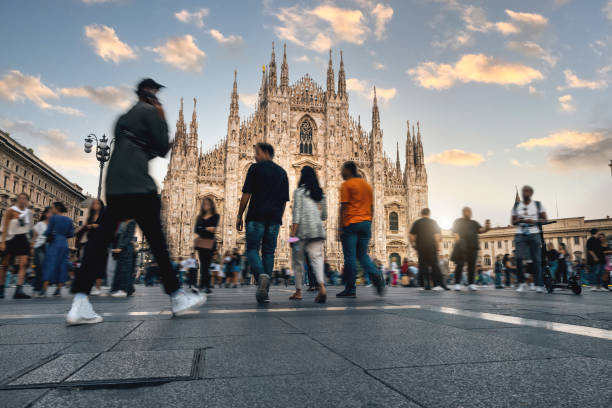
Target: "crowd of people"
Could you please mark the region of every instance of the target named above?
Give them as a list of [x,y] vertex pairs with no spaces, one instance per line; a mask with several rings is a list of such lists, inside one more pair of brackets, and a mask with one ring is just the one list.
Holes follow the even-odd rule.
[[[472,210],[466,206],[452,227],[456,240],[450,261],[456,266],[450,271],[448,260],[439,258],[441,231],[428,208],[421,209],[421,216],[409,229],[410,242],[418,255],[416,262],[405,259],[400,267],[394,263],[388,268],[368,254],[374,203],[372,187],[359,175],[356,163],[347,160],[339,170],[344,181],[340,186],[336,240],[341,242],[344,260],[341,272],[333,271],[323,256],[327,234],[328,202],[313,167],[303,166],[293,197],[290,231],[292,267],[274,271],[276,246],[286,206],[290,200],[289,183],[286,171],[274,161],[274,147],[266,142],[258,143],[254,149],[254,160],[245,177],[235,227],[246,235],[246,257],[236,249],[220,253],[216,238],[220,218],[212,198],[203,199],[195,222],[193,252],[187,259],[172,260],[167,249],[160,218],[161,205],[156,184],[148,173],[148,163],[152,158],[165,156],[171,147],[164,111],[156,96],[163,86],[151,79],[145,79],[137,87],[138,102],[116,122],[115,142],[106,177],[106,208],[101,200],[92,200],[87,221],[76,233],[79,267],[71,280],[68,276],[68,239],[76,234],[62,202],[55,202],[34,226],[27,195],[22,192],[3,218],[0,250],[3,254],[0,270],[0,296],[4,297],[4,285],[7,268],[13,262],[18,268],[15,299],[30,298],[22,289],[32,246],[36,266],[35,295],[44,298],[50,285],[56,285],[55,295],[60,295],[62,286],[70,279],[74,297],[65,321],[70,325],[100,323],[103,319],[92,307],[88,296],[106,294],[102,285],[106,279],[112,297],[126,297],[134,294],[135,257],[134,234],[137,224],[142,231],[154,256],[144,278],[148,284],[159,278],[170,299],[173,315],[180,316],[203,304],[215,286],[236,287],[240,284],[254,283],[256,301],[262,305],[270,302],[270,286],[283,280],[286,286],[292,278],[296,288],[289,300],[302,301],[305,282],[311,291],[316,291],[315,303],[327,302],[327,285],[341,281],[344,289],[336,294],[336,298],[356,298],[359,262],[364,285],[374,287],[377,294],[383,297],[387,285],[419,286],[421,290],[444,291],[454,282],[454,290],[461,291],[464,283],[471,292],[486,280],[482,267],[477,265],[478,235],[491,229],[489,220],[482,226],[472,218]],[[543,292],[544,268],[552,268],[558,281],[566,280],[572,271],[571,256],[565,248],[542,250],[542,226],[548,219],[542,203],[532,199],[534,188],[523,186],[522,197],[511,210],[511,223],[517,227],[515,239],[516,252],[496,259],[493,272],[496,287],[510,286],[515,277],[517,293],[526,291],[529,274],[536,292]],[[607,289],[610,272],[609,253],[606,238],[594,230],[587,244],[589,272],[593,279],[593,290]]]

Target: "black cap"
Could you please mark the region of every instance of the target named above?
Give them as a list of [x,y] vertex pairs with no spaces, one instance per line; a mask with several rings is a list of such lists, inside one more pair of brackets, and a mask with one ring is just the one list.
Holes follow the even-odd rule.
[[150,78],[146,78],[139,83],[137,87],[136,93],[140,93],[142,90],[147,88],[152,89],[157,89],[164,88],[164,86],[158,83],[152,79]]

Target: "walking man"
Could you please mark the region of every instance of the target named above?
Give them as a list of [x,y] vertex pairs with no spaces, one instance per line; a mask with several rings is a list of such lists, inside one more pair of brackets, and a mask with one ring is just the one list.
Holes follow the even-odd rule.
[[425,290],[430,290],[430,276],[434,286],[433,291],[441,291],[445,290],[437,260],[437,256],[441,239],[441,231],[436,221],[430,218],[430,208],[425,208],[421,210],[421,218],[414,222],[409,233],[411,243],[418,255],[418,275],[419,285]]
[[99,228],[100,232],[91,237],[86,246],[81,269],[76,278],[73,289],[74,295],[72,306],[65,321],[71,325],[102,322],[102,317],[95,312],[88,299],[89,293],[96,278],[96,266],[104,262],[109,245],[112,241],[119,221],[123,219],[134,219],[141,228],[158,264],[165,291],[171,298],[172,310],[175,316],[181,315],[205,302],[206,298],[198,293],[186,293],[181,289],[170,259],[162,229],[160,216],[161,204],[157,191],[157,186],[148,172],[148,162],[157,156],[164,157],[170,149],[167,124],[162,106],[156,97],[157,93],[163,86],[151,79],[144,79],[138,86],[136,91],[139,101],[125,114],[118,119],[115,129],[115,145],[109,162],[106,179],[106,193],[108,206],[102,217]]
[[605,256],[602,244],[598,236],[598,229],[594,228],[590,229],[591,236],[586,242],[587,256],[587,261],[591,275],[592,283],[593,285],[591,289],[593,291],[601,291],[602,283],[602,275],[605,269]]
[[339,229],[338,234],[342,243],[344,258],[344,277],[345,289],[335,296],[342,298],[356,298],[356,286],[357,260],[359,260],[365,275],[369,276],[377,291],[381,297],[384,293],[384,281],[382,275],[377,269],[368,254],[368,247],[371,236],[371,226],[373,210],[373,194],[371,186],[357,174],[357,165],[351,160],[343,164],[341,174],[344,180],[340,189]]
[[541,225],[539,223],[547,221],[547,216],[544,208],[539,201],[533,201],[532,198],[534,191],[532,187],[525,185],[522,189],[522,201],[515,203],[512,211],[511,224],[518,226],[515,237],[517,277],[519,283],[517,292],[524,292],[526,287],[523,261],[528,260],[532,260],[532,265],[536,291],[540,293],[544,292],[543,286],[542,265]]
[[243,189],[236,221],[236,229],[241,232],[243,228],[243,215],[248,203],[249,207],[246,218],[246,241],[248,262],[258,282],[256,294],[257,303],[261,304],[269,302],[269,286],[274,264],[274,256],[277,243],[277,238],[286,204],[289,200],[289,185],[286,171],[272,161],[274,157],[274,148],[269,143],[258,143],[255,148],[255,163],[251,165],[246,176]]
[[476,262],[479,247],[478,234],[487,232],[490,228],[490,221],[486,219],[484,228],[476,221],[472,219],[472,211],[470,207],[464,207],[462,210],[462,217],[455,220],[452,231],[455,237],[455,246],[453,250],[453,262],[457,265],[454,273],[455,279],[455,290],[460,292],[463,269],[463,267],[467,262],[468,282],[468,289],[475,292],[478,288],[474,284],[474,278]]

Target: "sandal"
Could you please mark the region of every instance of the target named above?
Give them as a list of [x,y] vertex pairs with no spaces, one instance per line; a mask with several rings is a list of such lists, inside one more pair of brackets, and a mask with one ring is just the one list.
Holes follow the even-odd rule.
[[288,298],[291,300],[301,300],[303,299],[301,295],[302,294],[295,293],[293,294]]
[[313,302],[322,304],[326,303],[326,299],[327,297],[326,293],[324,294],[319,293]]

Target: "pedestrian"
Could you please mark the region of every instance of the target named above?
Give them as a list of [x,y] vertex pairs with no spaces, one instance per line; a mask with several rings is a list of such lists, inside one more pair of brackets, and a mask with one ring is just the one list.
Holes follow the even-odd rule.
[[[83,226],[77,231],[76,235],[77,249],[79,253],[79,259],[82,261],[86,244],[95,235],[99,233],[99,227],[101,218],[104,212],[105,207],[102,200],[93,198],[90,203],[86,220]],[[96,278],[95,285],[90,292],[90,295],[95,296],[99,296],[103,294],[102,287],[103,282],[106,276],[107,262],[108,258],[106,256],[101,263],[92,266],[96,271]]]
[[212,198],[206,196],[202,201],[197,219],[195,225],[195,232],[198,236],[194,242],[194,246],[198,253],[200,264],[200,277],[199,288],[207,293],[211,293],[211,277],[210,270],[214,252],[215,253],[217,244],[216,243],[215,234],[219,221],[220,217],[216,210],[216,206]]
[[230,269],[232,278],[232,288],[238,288],[239,277],[241,269],[241,256],[238,249],[234,247],[231,257],[231,265]]
[[136,224],[135,219],[126,219],[119,225],[117,241],[113,252],[116,262],[116,267],[111,289],[111,296],[117,298],[122,298],[133,295],[135,291],[134,286],[134,270],[135,266],[134,257],[134,243]]
[[602,248],[602,252],[603,256],[601,257],[600,262],[602,265],[602,291],[607,290],[612,292],[612,288],[609,287],[610,281],[610,277],[612,270],[612,249],[609,248],[607,239],[606,235],[601,231],[598,236],[600,240]]
[[327,296],[325,283],[323,250],[326,238],[326,231],[323,222],[327,220],[327,208],[325,195],[320,186],[315,170],[309,166],[304,166],[301,170],[298,186],[293,195],[293,219],[290,234],[290,240],[298,240],[291,244],[292,250],[292,267],[295,273],[296,292],[289,298],[293,300],[301,300],[304,272],[305,254],[309,260],[309,267],[315,279],[308,281],[311,287],[318,285],[318,293],[315,299],[315,303],[325,303]]
[[521,292],[525,291],[526,286],[525,282],[524,261],[531,260],[535,286],[538,293],[543,293],[542,258],[542,248],[541,237],[542,233],[541,222],[545,222],[547,218],[546,212],[542,204],[538,201],[531,200],[534,192],[531,186],[526,185],[521,188],[522,200],[515,203],[512,211],[511,224],[517,226],[515,238],[517,271],[518,285],[517,292]]
[[74,228],[72,219],[66,216],[67,209],[62,202],[54,202],[52,210],[53,214],[49,220],[48,227],[44,234],[47,238],[47,248],[43,265],[43,284],[37,297],[45,297],[49,284],[55,284],[56,288],[54,296],[60,297],[62,287],[68,279],[68,263],[69,259],[68,238],[74,237]]
[[35,279],[33,289],[35,293],[40,292],[43,280],[43,264],[47,245],[45,232],[46,232],[49,220],[52,215],[52,208],[49,206],[43,210],[40,220],[34,225],[33,229],[32,246],[34,250]]
[[186,293],[180,287],[179,282],[172,268],[162,228],[160,216],[161,204],[157,191],[157,186],[148,172],[148,162],[157,156],[164,157],[170,149],[167,124],[162,106],[155,95],[162,86],[151,79],[145,79],[139,84],[136,92],[139,100],[128,112],[120,117],[115,128],[114,146],[107,169],[106,182],[106,196],[108,204],[100,223],[99,232],[95,238],[90,237],[86,246],[81,269],[75,280],[74,289],[75,295],[72,306],[67,316],[67,324],[100,323],[103,319],[93,309],[88,299],[88,295],[96,278],[95,265],[103,263],[106,251],[113,238],[116,226],[121,219],[133,217],[141,229],[158,264],[165,291],[171,298],[172,311],[175,316],[183,314],[205,302],[205,297],[198,293]]
[[559,243],[559,249],[557,253],[556,267],[554,276],[557,283],[568,283],[568,276],[571,269],[571,255],[568,251],[564,243]]
[[357,259],[362,266],[364,275],[369,276],[379,296],[383,296],[385,288],[383,276],[377,270],[368,253],[369,242],[371,237],[371,228],[373,208],[373,194],[371,186],[358,174],[355,162],[349,160],[343,164],[341,172],[342,177],[345,181],[341,184],[340,193],[339,227],[338,236],[342,243],[344,258],[344,275],[345,289],[335,296],[342,298],[356,298]]
[[503,289],[502,282],[502,278],[504,266],[502,257],[501,255],[497,255],[494,267],[495,285],[495,289]]
[[507,252],[503,257],[502,261],[503,265],[503,269],[505,276],[505,287],[510,287],[511,285],[511,277],[513,270],[513,268],[510,255]]
[[557,270],[559,267],[559,253],[554,247],[553,243],[548,243],[547,246],[545,255],[547,263],[551,273],[551,276],[557,276]]
[[188,286],[190,288],[197,288],[197,280],[198,266],[197,262],[195,258],[195,253],[191,253],[189,257],[180,263],[181,268],[184,274],[187,278]]
[[490,221],[486,219],[484,228],[476,221],[472,219],[472,211],[470,207],[464,207],[462,210],[462,217],[455,220],[452,230],[455,237],[455,245],[453,249],[452,259],[456,266],[454,274],[455,278],[455,290],[460,292],[464,265],[467,264],[468,286],[469,291],[474,291],[478,289],[474,284],[474,277],[477,257],[479,246],[478,234],[484,233],[490,230]]
[[438,267],[437,256],[441,239],[441,231],[436,221],[430,218],[431,213],[429,208],[425,208],[421,210],[421,217],[413,223],[409,233],[411,243],[418,255],[418,274],[419,286],[421,286],[421,290],[431,290],[430,277],[434,286],[433,290],[438,291],[443,291],[444,289],[440,271]]
[[17,286],[12,299],[30,299],[31,297],[23,292],[23,286],[25,279],[30,251],[30,244],[28,236],[33,228],[33,219],[32,212],[28,209],[29,201],[29,197],[24,191],[17,196],[16,204],[10,207],[6,212],[2,220],[1,228],[0,251],[3,253],[2,262],[0,266],[0,299],[4,298],[4,291],[7,268],[15,262],[18,266]]
[[225,253],[223,261],[223,268],[225,279],[225,288],[229,288],[233,278],[231,270],[232,268],[232,255],[230,251],[229,250],[225,252]]
[[258,143],[255,147],[255,163],[251,165],[246,175],[236,221],[236,227],[238,231],[242,231],[244,225],[243,216],[248,204],[248,210],[246,218],[246,242],[248,262],[258,282],[258,287],[256,293],[256,301],[261,304],[269,302],[269,285],[274,265],[274,256],[276,248],[278,234],[286,204],[289,200],[289,184],[287,174],[284,169],[273,162],[274,154],[274,148],[269,143]]

